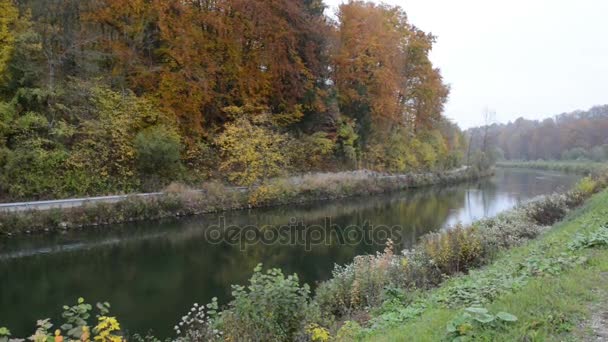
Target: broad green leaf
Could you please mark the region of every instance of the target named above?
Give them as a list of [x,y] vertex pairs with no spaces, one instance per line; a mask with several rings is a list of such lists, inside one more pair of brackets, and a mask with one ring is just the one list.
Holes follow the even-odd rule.
[[518,320],[518,319],[516,316],[506,312],[500,312],[496,315],[500,320],[508,322],[514,322]]

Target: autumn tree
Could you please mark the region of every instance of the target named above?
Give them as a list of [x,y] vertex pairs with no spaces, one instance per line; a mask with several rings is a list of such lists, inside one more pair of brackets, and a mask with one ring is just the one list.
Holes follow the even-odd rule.
[[340,6],[338,17],[340,23],[337,44],[333,57],[335,83],[337,88],[341,112],[356,119],[362,134],[362,142],[365,143],[373,124],[388,120],[394,122],[402,122],[402,112],[397,97],[403,80],[401,69],[405,57],[404,48],[409,31],[405,13],[397,8],[355,1]]
[[5,73],[10,59],[14,50],[15,36],[13,29],[18,17],[18,10],[10,0],[0,0],[0,82],[6,77]]
[[221,170],[228,173],[228,178],[235,183],[243,185],[250,185],[260,180],[265,180],[271,177],[279,175],[285,166],[286,158],[282,150],[282,145],[286,138],[263,125],[268,119],[261,117],[253,118],[241,117],[232,122],[227,124],[223,133],[218,137],[216,142],[219,146],[223,160],[220,166]]

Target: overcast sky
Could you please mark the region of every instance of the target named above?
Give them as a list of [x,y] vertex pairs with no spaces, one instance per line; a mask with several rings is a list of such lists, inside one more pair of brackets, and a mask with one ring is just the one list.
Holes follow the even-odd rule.
[[[451,94],[446,109],[446,115],[465,128],[482,124],[481,114],[486,106],[496,111],[496,122],[507,122],[521,116],[532,119],[546,118],[556,114],[608,103],[608,0],[602,0],[417,0],[385,0],[387,4],[400,5],[407,12],[410,22],[422,29],[437,36],[437,41],[430,59],[441,69],[445,81],[451,85]],[[343,0],[325,0],[334,9]]]

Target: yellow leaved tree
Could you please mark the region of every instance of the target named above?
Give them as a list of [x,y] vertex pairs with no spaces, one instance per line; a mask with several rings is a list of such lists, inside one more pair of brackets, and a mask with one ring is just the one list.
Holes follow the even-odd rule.
[[267,122],[261,115],[251,120],[245,117],[238,118],[233,122],[226,124],[224,132],[217,138],[216,142],[220,150],[221,159],[220,170],[226,172],[229,180],[239,185],[250,185],[260,180],[264,180],[280,174],[284,170],[287,159],[283,151],[283,144],[286,139],[284,135],[275,132],[263,125]]
[[16,22],[19,14],[17,9],[11,0],[0,0],[0,80],[2,80],[5,71],[14,49],[15,36],[11,29]]

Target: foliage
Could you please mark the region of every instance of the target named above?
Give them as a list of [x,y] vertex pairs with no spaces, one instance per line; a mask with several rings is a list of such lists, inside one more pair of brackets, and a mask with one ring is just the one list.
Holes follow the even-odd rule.
[[608,226],[603,226],[597,230],[586,235],[578,234],[574,239],[569,245],[570,250],[577,250],[586,248],[601,247],[608,247]]
[[392,247],[389,242],[389,244],[383,253],[378,253],[375,255],[364,255],[355,257],[352,263],[344,266],[337,265],[332,273],[332,280],[324,283],[320,284],[316,292],[315,300],[319,305],[322,311],[327,312],[341,316],[363,307],[379,305],[382,301],[384,288],[389,283],[389,270],[399,265],[394,265]]
[[[449,90],[428,58],[435,38],[410,24],[401,8],[356,1],[340,6],[339,25],[325,15],[323,1],[243,0],[219,0],[210,6],[178,1],[152,2],[139,0],[127,3],[116,0],[56,2],[49,4],[36,0],[17,5],[3,0],[0,21],[0,150],[0,168],[7,174],[15,175],[17,162],[33,172],[32,178],[0,179],[3,200],[43,199],[159,190],[174,180],[193,184],[212,179],[226,179],[233,183],[249,185],[286,173],[350,170],[365,166],[377,171],[416,172],[458,167],[463,148],[460,129],[441,116]],[[19,157],[30,145],[39,148],[28,158]],[[58,168],[52,175],[46,169]],[[391,127],[390,137],[384,133]]]
[[332,167],[334,154],[336,147],[336,143],[323,132],[316,132],[311,135],[307,135],[300,138],[292,138],[287,141],[287,152],[288,164],[293,172],[298,173],[308,171],[328,169]]
[[5,71],[12,55],[14,47],[15,39],[14,31],[12,33],[12,27],[18,19],[18,10],[11,0],[2,0],[0,3],[0,72],[0,82],[4,81]]
[[199,305],[195,303],[188,313],[182,317],[180,321],[174,328],[175,333],[178,336],[177,341],[182,341],[186,342],[193,341],[210,341],[220,339],[222,334],[219,330],[215,328],[216,322],[218,315],[218,309],[217,298],[214,297],[211,303],[204,305]]
[[459,226],[457,226],[444,233],[435,233],[426,236],[422,245],[424,252],[440,270],[443,274],[451,274],[465,271],[470,268],[475,266],[475,263],[479,263],[484,253],[479,232],[474,229],[465,229]]
[[504,328],[505,324],[515,322],[517,321],[517,317],[509,313],[503,312],[499,312],[495,315],[490,313],[487,309],[478,307],[470,307],[465,309],[463,313],[448,323],[446,328],[447,334],[447,338],[452,341],[462,341],[466,338],[474,338],[477,330],[490,328],[495,329]]
[[291,340],[299,331],[307,311],[309,295],[308,285],[300,286],[297,275],[285,277],[279,269],[272,269],[263,274],[261,264],[256,267],[247,287],[233,285],[233,299],[229,304],[228,308],[222,312],[220,325],[225,337],[231,340],[263,340],[268,341]]
[[329,332],[326,328],[322,327],[317,324],[314,323],[307,326],[306,331],[309,334],[311,341],[316,342],[326,342],[330,340],[331,336]]
[[120,330],[120,325],[118,321],[114,317],[100,316],[98,319],[98,324],[94,327],[93,331],[95,332],[94,341],[105,342],[122,342],[123,338],[121,336],[114,334]]
[[581,179],[576,185],[575,189],[580,192],[584,194],[591,194],[595,192],[598,187],[598,183],[590,177],[589,176]]
[[564,217],[568,209],[567,202],[567,197],[564,195],[556,195],[554,196],[549,196],[533,203],[527,207],[527,213],[537,224],[547,226],[551,225]]
[[11,335],[11,334],[10,330],[5,327],[0,327],[0,341],[3,342],[7,342],[9,339]]
[[[89,342],[93,341],[106,342],[121,342],[126,341],[120,333],[120,324],[116,318],[108,316],[110,305],[109,303],[97,303],[98,314],[96,316],[97,323],[92,326],[90,322],[92,306],[86,303],[83,298],[78,298],[77,303],[72,306],[64,305],[62,316],[64,323],[60,327],[52,332],[53,324],[50,319],[37,320],[37,328],[35,332],[29,339],[36,342],[61,341],[67,340]],[[0,341],[5,338],[11,335],[7,328],[0,328]]]
[[336,338],[337,341],[346,342],[357,341],[363,330],[361,326],[357,322],[353,321],[346,321],[340,328],[337,333]]
[[227,172],[229,180],[242,185],[250,185],[259,180],[265,180],[281,173],[286,159],[282,150],[283,136],[272,131],[262,126],[256,125],[246,118],[241,118],[233,123],[227,124],[225,130],[217,139],[217,144],[219,145],[222,158],[220,169]]
[[148,127],[141,131],[135,136],[134,145],[137,155],[137,164],[141,173],[147,175],[157,175],[167,179],[175,178],[176,175],[180,168],[180,136],[175,132],[162,125]]
[[69,157],[66,151],[58,149],[46,149],[41,146],[31,146],[16,149],[8,153],[6,157],[2,175],[0,177],[2,184],[2,189],[6,192],[17,198],[44,198],[51,194],[55,194],[63,197],[66,193],[65,185],[61,177],[51,176],[65,169],[65,164]]

